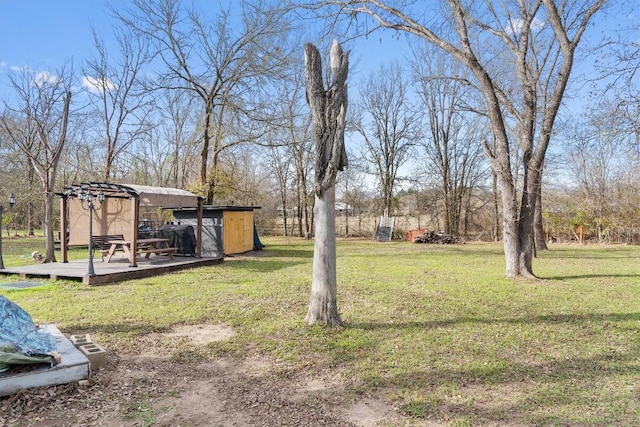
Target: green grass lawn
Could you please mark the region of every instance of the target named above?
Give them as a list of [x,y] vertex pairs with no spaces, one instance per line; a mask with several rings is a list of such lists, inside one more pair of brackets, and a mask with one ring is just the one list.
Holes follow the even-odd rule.
[[[138,336],[168,329],[177,324],[222,323],[233,326],[237,333],[232,339],[174,355],[176,362],[200,361],[224,355],[246,357],[256,353],[272,358],[286,370],[307,370],[310,374],[332,370],[339,374],[353,397],[373,391],[384,394],[409,416],[419,419],[448,420],[450,425],[639,425],[640,413],[640,247],[555,245],[533,262],[539,281],[514,281],[505,279],[502,249],[500,244],[424,245],[402,242],[338,241],[338,300],[344,328],[309,327],[303,323],[310,295],[313,246],[309,240],[265,238],[263,255],[163,276],[95,287],[75,282],[52,281],[48,286],[18,291],[0,290],[1,294],[19,304],[39,323],[55,323],[64,333],[89,333],[113,351],[130,349]],[[36,239],[5,240],[5,265],[17,265],[35,247]],[[86,256],[86,249],[72,254],[76,257]],[[16,279],[2,276],[3,283]]]

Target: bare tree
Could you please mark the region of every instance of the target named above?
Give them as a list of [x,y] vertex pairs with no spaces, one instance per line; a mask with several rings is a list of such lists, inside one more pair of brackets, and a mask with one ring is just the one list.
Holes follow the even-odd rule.
[[63,68],[56,75],[46,72],[36,72],[29,70],[24,70],[17,75],[10,75],[11,84],[16,94],[15,105],[5,105],[7,116],[3,116],[1,123],[7,135],[20,149],[28,159],[40,180],[44,194],[44,220],[46,243],[44,262],[55,262],[54,239],[55,222],[54,217],[54,198],[59,160],[67,139],[67,130],[70,114],[72,77],[74,72],[69,68]]
[[[444,232],[459,235],[463,209],[467,199],[482,177],[482,149],[479,143],[484,129],[482,116],[464,111],[465,105],[474,94],[469,94],[473,89],[467,84],[467,80],[462,73],[461,66],[448,55],[431,45],[427,45],[420,51],[414,52],[415,59],[412,64],[414,78],[417,82],[418,92],[426,111],[428,119],[426,136],[420,140],[427,162],[424,166],[426,171],[436,171],[444,203]],[[426,57],[430,58],[429,62],[421,59]]]
[[[175,145],[174,141],[166,138],[162,135],[161,131],[167,128],[154,128],[143,134],[140,134],[135,144],[131,145],[120,163],[121,167],[125,167],[129,172],[133,171],[140,172],[144,171],[145,180],[145,184],[149,185],[165,187],[166,186],[173,186],[174,181],[173,168],[175,164],[173,154]],[[123,176],[122,179],[127,180],[127,176]]]
[[312,216],[310,212],[313,206],[312,197],[309,185],[309,177],[312,166],[311,138],[309,136],[310,123],[306,122],[302,127],[298,129],[298,136],[291,140],[291,149],[293,153],[293,161],[295,166],[296,176],[296,184],[295,188],[296,194],[296,202],[297,206],[296,210],[299,235],[311,239],[313,220]]
[[313,162],[313,141],[311,135],[311,121],[308,114],[303,114],[303,107],[300,102],[303,98],[301,93],[305,90],[304,83],[304,69],[296,66],[289,79],[285,81],[282,92],[285,96],[277,103],[282,106],[280,116],[284,118],[282,125],[286,133],[286,145],[291,154],[292,163],[295,169],[295,192],[298,235],[307,237],[311,236],[312,221],[310,217],[311,199],[309,184],[309,177]]
[[231,149],[224,152],[224,165],[223,169],[226,182],[224,187],[226,188],[226,200],[231,204],[241,204],[248,205],[253,204],[260,194],[262,187],[262,183],[265,179],[263,174],[259,172],[258,164],[260,146],[243,145],[239,145]]
[[[42,207],[40,186],[32,163],[23,152],[5,131],[5,126],[0,126],[0,168],[3,172],[0,186],[8,192],[13,192],[20,195],[15,205],[11,211],[4,210],[6,216],[12,215],[15,222],[11,222],[14,227],[25,227],[29,237],[34,235],[34,227],[38,220],[42,222],[42,216],[38,213],[44,211]],[[7,124],[15,118],[15,114],[10,113],[6,118]],[[12,127],[20,127],[20,123],[15,123]],[[27,144],[35,144],[35,141],[26,141]]]
[[128,27],[116,29],[115,38],[119,51],[115,59],[109,56],[104,42],[94,31],[94,43],[97,55],[86,62],[84,73],[83,82],[93,106],[95,115],[100,118],[102,125],[93,127],[98,132],[94,137],[104,148],[104,160],[103,179],[108,183],[114,176],[113,168],[118,157],[133,143],[149,131],[150,125],[148,117],[151,111],[151,100],[148,93],[143,90],[142,79],[142,68],[151,58],[145,37],[137,37]]
[[[313,142],[311,134],[311,122],[304,96],[305,87],[304,72],[304,64],[300,61],[291,65],[291,71],[287,77],[282,80],[278,91],[270,97],[273,105],[271,115],[274,119],[269,133],[266,138],[271,146],[269,150],[269,167],[276,169],[275,177],[279,182],[280,205],[283,210],[283,219],[285,226],[285,235],[295,235],[293,227],[297,227],[297,236],[311,236],[310,194],[312,191],[309,187],[310,177],[313,165]],[[289,221],[295,211],[296,221]]]
[[420,131],[420,116],[417,110],[409,101],[408,86],[404,79],[404,74],[399,64],[395,63],[391,65],[382,65],[378,71],[370,74],[360,91],[361,101],[358,107],[359,117],[354,119],[354,126],[356,130],[364,139],[364,148],[363,159],[373,168],[374,174],[378,180],[383,210],[390,212],[401,166],[409,160],[411,151],[414,147]]
[[[241,10],[241,17],[234,17],[231,10],[220,10],[214,19],[204,18],[195,9],[183,10],[183,3],[178,0],[135,0],[127,15],[113,11],[123,22],[145,37],[149,37],[160,60],[166,68],[159,77],[158,82],[161,87],[190,91],[201,101],[203,109],[201,129],[203,135],[200,153],[200,184],[209,204],[214,199],[218,177],[220,156],[223,151],[240,143],[258,140],[261,129],[252,126],[254,117],[260,110],[254,103],[256,94],[270,89],[269,78],[282,72],[287,64],[284,41],[289,34],[287,24],[282,11],[268,8],[261,2],[239,1],[233,5],[234,11]],[[227,132],[227,123],[231,122],[230,114],[238,120],[244,120],[244,126],[235,128],[246,132]]]
[[162,95],[156,100],[162,112],[162,122],[157,126],[162,140],[167,141],[167,146],[169,165],[169,183],[176,188],[186,188],[189,182],[195,182],[198,176],[193,176],[193,169],[191,165],[196,164],[198,159],[198,149],[200,135],[197,130],[198,119],[194,106],[194,99],[187,92],[175,90],[163,90]]
[[284,233],[286,237],[289,232],[288,226],[289,220],[289,215],[290,201],[289,201],[291,177],[291,163],[292,165],[291,153],[283,146],[274,146],[269,149],[268,166],[274,175],[277,182],[277,190],[279,202],[279,206],[282,210]]
[[624,170],[630,167],[624,132],[619,132],[623,127],[620,120],[620,114],[616,114],[615,110],[616,106],[606,100],[598,104],[599,110],[588,113],[585,120],[576,119],[572,121],[573,126],[567,130],[567,170],[576,182],[579,196],[575,203],[583,209],[585,223],[580,224],[592,229],[598,242],[604,241],[613,222],[612,218],[619,202],[615,200],[616,196],[616,183],[624,181]]
[[341,325],[342,321],[338,311],[337,298],[335,215],[335,182],[337,173],[347,167],[347,161],[344,143],[344,137],[347,103],[348,52],[344,52],[338,42],[334,41],[331,50],[331,82],[328,90],[324,89],[320,54],[317,48],[309,43],[305,44],[306,82],[306,94],[310,107],[314,126],[313,130],[316,152],[315,175],[315,194],[314,217],[316,222],[315,231],[312,288],[309,308],[305,321],[311,324],[321,321],[329,325]]
[[[350,217],[358,213],[358,234],[361,234],[361,213],[364,195],[364,180],[363,173],[353,166],[351,166],[338,175],[337,180],[337,185],[340,190],[341,195],[340,199],[345,205],[345,236],[349,236],[352,231],[350,228]],[[347,156],[352,159],[353,157],[347,150]]]
[[[501,1],[487,0],[471,2],[460,0],[446,0],[426,14],[423,5],[389,0],[326,0],[306,5],[317,8],[335,6],[333,17],[337,12],[353,23],[360,16],[369,16],[377,23],[377,27],[364,27],[363,32],[370,32],[380,27],[408,33],[424,39],[442,49],[468,68],[485,100],[484,110],[491,121],[494,144],[484,143],[483,149],[495,172],[501,189],[505,257],[507,277],[535,277],[532,269],[533,247],[533,225],[537,196],[535,191],[541,178],[542,168],[554,125],[574,63],[575,52],[593,18],[608,0],[557,1],[553,0]],[[510,76],[516,79],[519,88],[513,90]],[[522,172],[522,183],[517,182]]]

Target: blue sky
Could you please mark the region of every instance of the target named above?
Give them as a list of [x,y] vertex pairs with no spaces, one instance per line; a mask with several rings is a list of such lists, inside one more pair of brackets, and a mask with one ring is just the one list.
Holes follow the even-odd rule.
[[4,73],[8,67],[22,67],[27,65],[35,69],[53,69],[71,61],[78,64],[92,53],[93,43],[91,27],[94,26],[101,34],[108,35],[110,31],[107,6],[102,0],[0,0],[0,66]]
[[[36,71],[54,71],[61,66],[73,64],[75,70],[79,72],[83,61],[91,57],[94,47],[92,28],[95,28],[102,38],[108,41],[111,36],[114,21],[104,0],[0,0],[0,98],[4,96],[10,88],[7,76],[8,70],[29,67]],[[392,55],[399,55],[406,50],[404,43],[395,39],[391,33],[380,33],[367,40],[358,41],[359,50],[352,55],[352,62],[354,66],[359,57],[367,56],[367,63],[375,63]],[[109,0],[112,5],[128,5],[126,0]],[[363,67],[358,65],[352,71],[362,71]],[[208,0],[213,4],[218,4],[219,0]],[[368,56],[363,52],[372,52]],[[300,49],[302,54],[302,43]]]
[[[59,67],[73,63],[75,70],[79,71],[82,66],[82,62],[91,56],[94,47],[92,35],[92,26],[107,41],[111,35],[111,27],[114,21],[110,16],[105,0],[0,0],[0,99],[9,91],[9,83],[6,77],[8,70],[27,66],[36,71],[47,71],[54,72]],[[409,53],[406,44],[406,34],[396,38],[393,32],[379,31],[366,40],[360,39],[355,44],[346,47],[352,49],[351,61],[352,65],[351,76],[353,80],[363,77],[380,62],[394,57],[401,58]],[[631,20],[638,19],[631,14],[602,15],[596,22],[596,27],[589,31],[595,35],[617,26],[629,27]],[[199,0],[206,5],[216,5],[228,0]],[[123,7],[129,3],[127,0],[109,0],[111,4]],[[573,70],[575,75],[585,68]]]

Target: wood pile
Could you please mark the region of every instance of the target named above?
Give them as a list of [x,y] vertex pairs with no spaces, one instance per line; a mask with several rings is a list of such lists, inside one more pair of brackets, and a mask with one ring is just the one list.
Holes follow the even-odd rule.
[[438,232],[430,231],[426,231],[426,232],[418,236],[413,239],[414,243],[420,243],[443,244],[455,244],[464,243],[463,239],[455,235]]

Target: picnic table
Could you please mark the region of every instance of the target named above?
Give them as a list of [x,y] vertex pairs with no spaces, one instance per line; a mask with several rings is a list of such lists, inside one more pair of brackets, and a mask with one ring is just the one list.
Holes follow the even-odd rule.
[[[150,238],[146,239],[137,239],[135,251],[136,257],[143,254],[148,259],[152,253],[159,255],[167,254],[171,260],[173,259],[173,255],[177,250],[177,248],[169,246],[169,239],[159,238]],[[109,240],[110,247],[103,261],[109,263],[116,249],[120,248],[124,251],[127,258],[131,260],[132,245],[132,241],[128,240]]]

